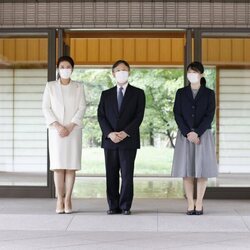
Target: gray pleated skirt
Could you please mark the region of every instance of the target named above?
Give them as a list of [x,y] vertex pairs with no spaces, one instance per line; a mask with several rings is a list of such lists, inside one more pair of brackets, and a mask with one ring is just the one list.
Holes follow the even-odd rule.
[[204,133],[200,138],[201,144],[197,145],[187,140],[187,138],[182,135],[180,131],[178,131],[177,135],[173,161],[172,174],[173,177],[183,177],[206,178],[210,178],[218,176],[218,170],[216,158],[214,138],[212,133],[210,129],[207,129]]

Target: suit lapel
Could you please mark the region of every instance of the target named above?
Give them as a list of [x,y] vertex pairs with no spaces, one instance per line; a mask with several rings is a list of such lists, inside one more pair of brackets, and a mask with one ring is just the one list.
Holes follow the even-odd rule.
[[205,88],[202,84],[195,98],[193,98],[193,94],[192,92],[191,85],[190,85],[186,87],[186,94],[188,98],[191,102],[196,102],[201,98],[204,93]]
[[121,105],[120,112],[118,113],[122,114],[122,113],[127,105],[126,105],[128,102],[131,96],[132,90],[132,88],[130,84],[129,83],[126,89],[125,94]]
[[203,95],[205,91],[205,88],[202,84],[195,98],[195,102],[197,102]]
[[193,94],[192,93],[191,87],[189,84],[186,88],[186,94],[188,98],[191,102],[194,102]]
[[59,102],[63,105],[64,104],[63,101],[63,97],[62,92],[61,85],[59,81],[60,80],[56,81],[56,85],[55,90],[56,90],[56,94],[58,97]]
[[122,114],[131,96],[131,93],[132,89],[130,84],[129,83],[126,89],[125,94],[126,95],[124,95],[120,110],[119,112],[118,108],[117,91],[117,87],[116,85],[113,89],[112,87],[111,99],[113,100],[111,100],[113,108],[115,114],[120,115]]
[[114,112],[117,116],[119,112],[118,113],[118,108],[117,93],[117,88],[116,86],[112,88],[111,99],[112,107],[114,111]]

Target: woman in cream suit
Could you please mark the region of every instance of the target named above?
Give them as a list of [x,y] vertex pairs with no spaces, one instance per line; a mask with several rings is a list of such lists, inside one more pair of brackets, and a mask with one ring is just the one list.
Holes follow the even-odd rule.
[[75,171],[80,170],[81,166],[82,140],[82,121],[86,108],[86,103],[83,85],[70,79],[74,66],[74,62],[72,58],[68,56],[63,56],[59,58],[57,65],[58,73],[58,81],[47,82],[43,97],[43,111],[49,131],[49,144],[50,166],[50,170],[54,171],[54,179],[57,196],[57,200],[56,213],[72,213],[72,208],[71,198],[75,177]]

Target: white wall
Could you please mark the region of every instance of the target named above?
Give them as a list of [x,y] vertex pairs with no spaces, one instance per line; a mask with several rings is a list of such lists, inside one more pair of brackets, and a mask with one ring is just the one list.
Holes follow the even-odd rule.
[[250,173],[250,70],[234,70],[230,69],[224,70],[225,69],[219,71],[219,82],[220,90],[219,97],[220,101],[219,108],[219,162],[220,172],[225,173]]
[[42,101],[42,94],[46,83],[47,75],[47,69],[0,69],[0,171],[23,172],[47,172],[47,137],[45,124],[41,109]]

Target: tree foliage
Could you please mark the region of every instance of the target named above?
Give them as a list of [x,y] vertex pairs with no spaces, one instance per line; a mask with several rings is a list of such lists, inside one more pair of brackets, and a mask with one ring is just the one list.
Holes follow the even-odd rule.
[[[146,68],[144,69],[132,69],[129,80],[130,84],[141,88],[145,91],[146,99],[146,107],[144,119],[140,129],[141,131],[142,145],[162,146],[173,147],[177,129],[173,114],[173,107],[176,90],[184,85],[183,74],[183,69],[177,68],[172,69],[168,68],[150,69]],[[75,68],[73,78],[84,83],[87,102],[87,110],[84,119],[84,125],[83,136],[84,146],[100,146],[101,132],[97,120],[97,108],[102,90],[112,87],[115,83],[110,69],[87,69]],[[215,70],[209,68],[205,73],[208,87],[214,89],[215,83]]]

